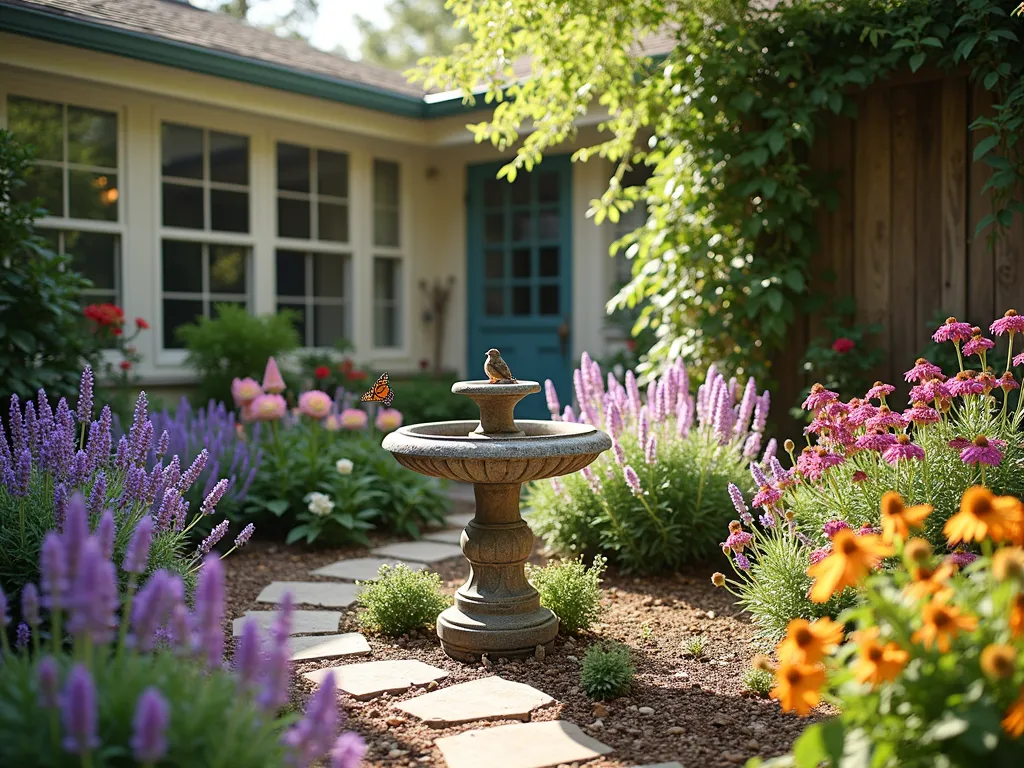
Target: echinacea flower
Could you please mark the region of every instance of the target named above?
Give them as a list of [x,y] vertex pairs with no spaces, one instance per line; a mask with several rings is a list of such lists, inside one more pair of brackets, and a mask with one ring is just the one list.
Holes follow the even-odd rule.
[[1003,317],[998,319],[991,324],[989,329],[994,335],[999,336],[1008,333],[1017,333],[1024,332],[1024,316],[1018,315],[1014,309],[1009,309],[1005,312]]
[[1006,447],[1006,442],[995,438],[990,440],[984,435],[978,435],[967,445],[963,447],[960,453],[960,460],[966,464],[985,464],[993,466],[997,466],[1001,463],[1002,457],[1001,449]]
[[1010,612],[1009,621],[1009,626],[1011,637],[1018,639],[1024,637],[1024,593],[1018,593],[1013,599]]
[[877,413],[873,416],[865,421],[865,425],[867,429],[903,428],[906,424],[904,417],[900,413],[891,411],[888,406],[883,405],[879,407]]
[[243,379],[235,377],[232,382],[231,389],[232,396],[235,402],[236,406],[243,406],[248,405],[260,395],[263,393],[259,383],[252,378],[248,377]]
[[250,405],[250,410],[251,416],[254,421],[277,421],[285,416],[287,412],[287,403],[281,395],[277,394],[264,394],[258,396]]
[[964,396],[985,393],[985,382],[979,381],[974,371],[967,370],[959,372],[953,379],[946,382],[946,388],[952,396]]
[[726,541],[722,543],[722,547],[728,547],[735,552],[742,552],[744,548],[752,542],[753,537],[750,533],[740,530],[730,534]]
[[761,486],[751,502],[753,507],[767,509],[777,503],[782,497],[782,492],[773,486],[766,484]]
[[960,542],[981,541],[988,537],[997,542],[1008,537],[1014,526],[1021,525],[1024,520],[1024,510],[1019,500],[1011,496],[996,497],[991,491],[982,486],[974,486],[966,490],[962,497],[959,511],[946,521],[943,532],[950,544]]
[[393,408],[382,408],[377,413],[375,420],[375,425],[378,430],[385,432],[390,432],[395,430],[402,426],[403,418],[401,412]]
[[973,332],[973,328],[970,324],[957,321],[955,317],[949,317],[934,333],[932,337],[935,342],[940,343],[948,341],[956,343],[961,341],[965,341],[970,339]]
[[808,396],[802,405],[803,409],[813,412],[817,411],[828,404],[836,401],[840,398],[837,393],[827,390],[821,383],[817,383],[812,386]]
[[911,639],[929,649],[934,646],[942,653],[948,653],[953,639],[962,631],[970,632],[977,628],[978,621],[976,617],[961,612],[957,607],[949,605],[942,600],[936,599],[922,606],[922,626],[912,634]]
[[344,429],[351,430],[360,430],[365,429],[368,423],[368,414],[363,410],[355,408],[346,408],[341,413],[339,419],[341,425]]
[[897,439],[894,434],[878,429],[874,429],[858,438],[855,443],[856,448],[862,450],[872,450],[881,452],[896,444]]
[[856,586],[860,581],[882,558],[891,554],[892,550],[876,535],[856,536],[849,530],[839,530],[832,541],[833,551],[825,558],[807,569],[807,575],[814,579],[809,596],[813,602],[824,603],[831,597],[847,587]]
[[915,362],[914,366],[904,374],[905,381],[914,383],[925,381],[942,376],[942,371],[940,367],[935,365],[924,358],[918,358]]
[[801,618],[792,619],[788,624],[786,638],[777,646],[777,654],[780,661],[798,664],[816,664],[825,658],[842,642],[844,634],[843,626],[835,622],[830,618],[824,617],[811,622]]
[[1016,739],[1024,735],[1024,685],[1022,685],[1019,692],[1018,696],[1008,709],[1001,723],[1002,728],[1007,734]]
[[983,672],[989,678],[997,680],[1008,678],[1014,674],[1016,665],[1016,651],[1012,645],[994,643],[986,646],[980,656],[980,665]]
[[909,661],[909,653],[893,642],[888,642],[883,645],[879,640],[879,627],[872,627],[857,633],[856,640],[859,652],[853,669],[856,680],[860,683],[869,683],[874,687],[895,679]]
[[1024,549],[1017,547],[1005,547],[1000,549],[992,556],[991,573],[997,582],[1012,581],[1024,582]]
[[1015,366],[1020,366],[1024,365],[1024,352],[1023,352],[1013,357],[1012,364]]
[[961,548],[957,548],[947,557],[947,561],[959,568],[963,568],[977,560],[978,555],[974,553]]
[[864,396],[864,400],[878,399],[880,400],[895,391],[895,386],[878,381],[877,380]]
[[1006,393],[1020,388],[1020,384],[1016,380],[1012,373],[1007,370],[1000,378],[998,381],[1000,388]]
[[942,420],[939,412],[922,401],[913,402],[913,407],[908,409],[903,412],[903,416],[906,421],[918,425],[922,425],[936,423]]
[[302,393],[299,397],[298,404],[299,411],[304,415],[317,420],[322,419],[330,413],[333,403],[329,395],[321,390],[311,390]]
[[924,521],[933,510],[931,505],[917,505],[909,507],[905,507],[902,497],[894,491],[888,491],[881,497],[880,510],[882,529],[882,541],[887,544],[891,544],[896,537],[903,540],[908,539],[911,528],[921,528]]
[[925,456],[923,448],[919,445],[913,443],[908,435],[904,434],[897,435],[897,441],[883,452],[882,457],[889,465],[894,465],[903,460],[923,460]]
[[262,384],[262,390],[267,393],[278,395],[286,390],[286,386],[277,363],[272,355],[267,361]]
[[964,344],[962,351],[964,355],[976,355],[980,356],[988,350],[994,347],[995,343],[991,340],[986,338],[981,335],[979,329],[978,333],[974,334],[968,342]]
[[825,670],[819,665],[809,665],[784,662],[779,667],[776,673],[776,684],[769,694],[770,698],[778,700],[783,711],[794,711],[801,717],[807,716],[820,700],[820,690],[825,683]]
[[946,383],[937,379],[930,379],[912,388],[909,394],[912,402],[922,401],[925,402],[931,402],[952,397],[952,393]]

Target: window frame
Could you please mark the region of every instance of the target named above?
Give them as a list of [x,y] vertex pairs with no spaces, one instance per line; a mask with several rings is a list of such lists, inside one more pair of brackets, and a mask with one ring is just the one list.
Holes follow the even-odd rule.
[[[340,251],[315,241],[275,240],[274,259],[274,311],[279,311],[282,304],[287,305],[303,304],[305,324],[301,350],[313,352],[321,352],[335,349],[334,345],[320,346],[315,344],[316,332],[314,313],[318,306],[339,306],[343,309],[344,325],[342,337],[353,345],[355,300],[354,296],[354,257],[352,251]],[[345,268],[345,283],[346,295],[342,297],[316,297],[314,290],[314,255],[325,255],[344,259],[348,262]],[[305,260],[304,296],[277,293],[277,256],[279,251],[290,251],[301,252]],[[294,248],[284,243],[295,243]],[[311,338],[315,343],[309,344]]]
[[[409,261],[405,252],[405,244],[409,243],[407,218],[410,214],[409,195],[409,185],[405,177],[405,164],[397,157],[369,153],[370,176],[368,239],[370,249],[369,268],[370,275],[369,344],[372,356],[376,358],[403,358],[409,355],[409,312],[405,311],[409,305],[410,278]],[[375,265],[378,258],[396,260],[399,265],[399,284],[396,298],[392,301],[398,314],[396,325],[399,336],[398,343],[393,346],[381,346],[377,345],[376,320],[378,303],[375,287],[376,270]],[[397,167],[398,177],[397,214],[396,218],[398,229],[397,246],[377,245],[375,227],[377,205],[374,167],[377,162],[391,163]]]

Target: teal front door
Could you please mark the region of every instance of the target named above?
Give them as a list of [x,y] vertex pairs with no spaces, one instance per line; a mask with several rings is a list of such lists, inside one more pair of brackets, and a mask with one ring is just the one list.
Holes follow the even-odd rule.
[[[468,377],[482,379],[485,354],[489,348],[498,348],[516,378],[544,382],[548,377],[554,382],[562,404],[572,403],[571,272],[571,166],[568,155],[545,159],[531,174],[520,173],[512,184],[495,176],[502,163],[470,166],[468,182]],[[525,418],[548,418],[544,393],[529,396],[516,407],[516,415]]]

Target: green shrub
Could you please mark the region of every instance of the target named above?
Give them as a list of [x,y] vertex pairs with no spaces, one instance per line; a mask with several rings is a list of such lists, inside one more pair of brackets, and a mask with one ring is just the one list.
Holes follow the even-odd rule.
[[400,408],[407,424],[438,421],[463,420],[474,420],[479,418],[479,409],[472,401],[465,397],[453,395],[451,391],[452,384],[458,379],[454,376],[440,377],[424,374],[411,377],[392,379],[391,384],[396,396],[396,407]]
[[177,333],[187,349],[186,361],[199,375],[196,398],[203,405],[210,399],[227,403],[232,402],[231,385],[233,378],[253,377],[258,380],[262,378],[268,357],[280,355],[299,348],[300,340],[294,325],[294,313],[287,311],[254,317],[245,308],[232,305],[217,305],[215,318],[202,317],[194,324],[182,326]]
[[581,686],[588,697],[595,700],[607,700],[623,695],[630,689],[634,676],[634,669],[628,648],[624,646],[612,646],[605,648],[595,645],[587,650],[581,665]]
[[92,284],[73,270],[71,256],[55,254],[35,231],[34,220],[44,212],[36,208],[37,201],[24,200],[32,152],[18,145],[7,130],[0,129],[0,379],[4,390],[0,397],[0,408],[6,417],[8,396],[16,393],[22,398],[34,396],[38,389],[46,389],[54,396],[70,396],[74,391],[84,363],[95,363],[98,357],[98,342],[88,330],[79,301],[82,290]]
[[551,610],[560,619],[560,630],[572,634],[589,629],[599,618],[602,612],[601,597],[601,577],[606,567],[606,559],[598,554],[589,569],[585,566],[582,557],[550,564],[542,568],[528,567],[527,574],[530,581],[540,594],[541,604]]
[[392,567],[383,564],[379,570],[377,581],[364,584],[358,598],[360,609],[358,617],[360,624],[368,629],[392,636],[400,636],[413,630],[433,625],[440,613],[451,604],[451,600],[441,592],[442,583],[439,574],[425,571],[412,571],[404,563]]
[[686,640],[683,646],[688,655],[695,659],[702,659],[707,649],[707,639],[705,635],[701,634],[697,634],[692,636]]
[[751,666],[744,671],[742,678],[744,689],[755,694],[761,698],[768,698],[769,693],[775,684],[774,675],[770,670]]

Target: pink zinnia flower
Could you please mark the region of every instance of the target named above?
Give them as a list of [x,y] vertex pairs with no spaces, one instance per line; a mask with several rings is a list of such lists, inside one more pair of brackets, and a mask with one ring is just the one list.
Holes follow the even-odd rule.
[[1020,385],[1009,371],[1006,371],[999,380],[999,386],[1007,393],[1013,390],[1019,389]]
[[286,386],[275,359],[271,356],[267,361],[262,386],[264,392],[272,394],[279,394],[285,390]]
[[969,340],[972,336],[973,328],[970,324],[957,321],[955,317],[950,317],[946,319],[945,323],[936,330],[932,337],[935,342],[939,343],[947,341],[957,342]]
[[991,340],[981,336],[980,332],[972,336],[968,342],[964,344],[962,351],[964,355],[980,355],[984,352],[994,347],[995,343]]
[[1001,449],[1006,447],[1005,441],[994,438],[990,440],[983,435],[979,435],[960,452],[960,459],[966,464],[985,464],[997,466],[1001,463],[1002,455]]
[[332,401],[329,395],[322,391],[318,390],[311,390],[301,394],[298,401],[298,409],[300,413],[314,419],[321,419],[327,416],[330,412],[332,405]]
[[827,390],[819,382],[813,385],[807,398],[802,405],[803,410],[816,411],[832,402],[836,402],[839,398],[837,393]]
[[721,546],[726,546],[735,552],[742,552],[744,548],[750,544],[754,536],[749,533],[741,530],[732,533]]
[[845,521],[837,519],[826,522],[823,529],[827,538],[832,539],[839,530],[849,529],[849,524]]
[[956,377],[946,382],[946,387],[952,396],[964,396],[976,394],[984,394],[986,385],[976,377],[973,371],[968,370],[958,373]]
[[242,379],[237,377],[232,380],[231,390],[232,396],[235,402],[236,406],[244,406],[249,404],[259,396],[262,392],[260,385],[253,379],[249,377]]
[[275,421],[284,417],[287,412],[287,404],[284,398],[278,394],[264,394],[257,397],[250,405],[251,414],[254,421]]
[[931,379],[920,384],[912,388],[910,392],[910,398],[912,402],[920,401],[929,402],[940,399],[947,399],[952,396],[947,383],[942,382],[937,379]]
[[940,415],[938,411],[921,401],[913,402],[913,407],[904,411],[903,416],[909,422],[920,425],[934,423],[940,421]]
[[865,422],[865,426],[869,429],[883,429],[891,427],[902,428],[906,425],[906,422],[901,414],[891,411],[888,407],[883,405],[878,410],[877,414]]
[[855,444],[856,448],[863,450],[883,451],[895,444],[897,440],[896,436],[889,432],[876,429],[858,438]]
[[910,382],[919,382],[928,380],[942,375],[941,368],[923,358],[918,358],[912,368],[904,374],[905,381]]
[[910,437],[905,434],[900,434],[897,438],[897,442],[889,447],[883,454],[883,459],[888,463],[892,465],[896,464],[901,460],[915,459],[920,460],[924,460],[924,451],[922,447],[916,444],[912,443]]
[[403,420],[402,414],[399,410],[392,408],[383,408],[378,411],[375,421],[375,425],[378,430],[386,432],[390,432],[395,430],[402,426]]
[[1017,314],[1015,310],[1010,309],[1005,312],[1003,317],[998,319],[991,324],[990,330],[994,335],[999,336],[1008,333],[1015,333],[1024,332],[1024,317]]
[[782,492],[778,489],[769,485],[762,485],[757,493],[752,500],[751,504],[756,508],[766,508],[771,506],[778,502],[782,497]]
[[878,381],[876,381],[872,387],[864,396],[864,400],[879,399],[884,399],[885,396],[895,391],[895,386]]
[[352,430],[361,430],[367,427],[368,421],[368,416],[366,412],[360,409],[354,408],[346,408],[341,413],[339,418],[341,426],[345,429]]
[[832,551],[831,545],[830,545],[811,551],[808,557],[811,565],[815,565],[829,555]]

